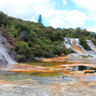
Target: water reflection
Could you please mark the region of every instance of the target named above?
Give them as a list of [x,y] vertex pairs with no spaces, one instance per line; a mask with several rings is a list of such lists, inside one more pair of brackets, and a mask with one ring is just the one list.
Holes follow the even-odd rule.
[[91,70],[95,70],[96,72],[96,68],[91,67],[87,66],[75,66],[69,70],[74,71],[78,71]]

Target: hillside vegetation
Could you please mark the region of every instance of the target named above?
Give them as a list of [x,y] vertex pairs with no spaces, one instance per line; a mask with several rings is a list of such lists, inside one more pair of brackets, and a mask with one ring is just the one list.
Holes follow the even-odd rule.
[[0,26],[3,30],[2,35],[5,36],[12,45],[16,52],[16,55],[17,61],[22,62],[31,62],[36,57],[53,57],[61,55],[63,52],[66,55],[73,52],[73,50],[71,49],[67,49],[63,44],[64,37],[77,38],[85,37],[83,38],[88,39],[90,39],[94,41],[95,41],[96,37],[96,34],[92,32],[88,32],[86,29],[82,29],[78,28],[74,29],[71,28],[67,29],[64,28],[64,29],[59,28],[55,29],[52,27],[46,27],[42,24],[29,21],[24,21],[20,19],[15,18],[8,16],[5,14],[1,12],[0,13]]
[[82,44],[82,47],[86,50],[91,50],[90,46],[87,44],[86,39],[82,37],[82,38],[79,39],[80,43],[81,46]]

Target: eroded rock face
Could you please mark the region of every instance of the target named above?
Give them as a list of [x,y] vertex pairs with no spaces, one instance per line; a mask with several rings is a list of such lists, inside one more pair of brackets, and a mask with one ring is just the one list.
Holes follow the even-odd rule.
[[0,30],[0,65],[4,64],[2,65],[11,64],[16,64],[16,63],[15,59],[14,61],[12,57],[15,57],[10,55],[12,54],[8,54],[10,53],[10,50],[9,50],[11,47],[7,40],[4,36],[2,36],[3,29],[1,27]]

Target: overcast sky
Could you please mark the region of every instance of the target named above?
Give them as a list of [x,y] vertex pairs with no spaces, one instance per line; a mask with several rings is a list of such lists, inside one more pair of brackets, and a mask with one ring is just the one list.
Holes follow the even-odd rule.
[[0,11],[2,11],[10,16],[12,16],[26,20],[37,21],[39,13],[40,14],[41,14],[43,18],[43,24],[47,26],[52,26],[56,28],[58,27],[65,28],[74,28],[79,27],[89,29],[87,30],[96,32],[96,0],[0,0]]

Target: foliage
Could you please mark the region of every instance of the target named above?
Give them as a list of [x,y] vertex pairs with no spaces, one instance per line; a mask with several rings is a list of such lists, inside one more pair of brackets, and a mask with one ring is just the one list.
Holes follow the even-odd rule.
[[[58,28],[56,29],[50,26],[48,27],[46,27],[40,23],[42,19],[41,17],[39,18],[38,19],[39,23],[36,23],[28,21],[24,21],[20,19],[15,18],[7,16],[7,15],[1,12],[0,13],[0,27],[2,27],[4,31],[3,32],[2,34],[10,41],[14,41],[14,46],[16,53],[17,60],[21,62],[30,62],[32,61],[34,57],[54,57],[62,54],[63,52],[66,55],[73,52],[73,50],[65,48],[65,46],[62,46],[63,44],[64,37],[79,38],[80,38],[80,42],[83,47],[87,50],[90,50],[89,46],[87,44],[85,39],[92,39],[92,38],[96,39],[96,33],[90,32],[85,29],[78,28],[74,29],[70,28],[68,29],[64,29]],[[84,36],[84,38],[83,39],[80,37]]]
[[92,39],[93,44],[96,46],[96,40]]
[[0,27],[5,26],[9,23],[8,18],[4,13],[0,12]]
[[30,47],[29,49],[28,43],[27,43],[23,41],[19,41],[18,43],[17,41],[16,48],[15,49],[18,55],[17,58],[19,61],[27,61],[28,58],[28,61],[33,58],[33,55],[30,51]]
[[79,39],[80,43],[80,45],[82,45],[85,50],[91,50],[90,46],[88,45],[85,38],[83,37]]
[[38,23],[42,24],[42,16],[40,14],[38,18]]

